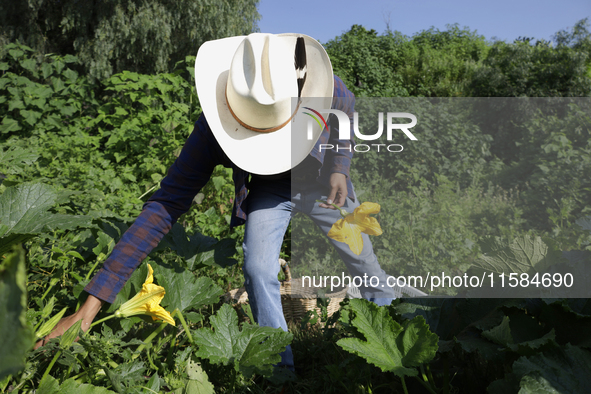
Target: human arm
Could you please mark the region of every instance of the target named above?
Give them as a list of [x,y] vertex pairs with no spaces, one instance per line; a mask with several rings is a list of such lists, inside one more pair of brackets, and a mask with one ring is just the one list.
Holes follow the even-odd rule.
[[[323,165],[328,173],[328,183],[330,190],[327,199],[328,204],[333,203],[340,207],[343,206],[350,191],[349,171],[354,150],[353,129],[353,118],[355,99],[353,93],[348,90],[341,79],[335,76],[335,82],[333,104],[333,108],[344,112],[348,117],[350,121],[350,133],[348,139],[339,139],[339,127],[338,122],[331,122],[328,144],[340,148],[327,150],[325,156]],[[325,208],[336,209],[334,206],[321,203],[319,206]]]
[[36,349],[46,344],[51,339],[62,335],[74,324],[78,321],[82,320],[81,328],[84,332],[88,331],[92,322],[100,310],[105,301],[99,299],[90,294],[87,299],[80,309],[73,314],[63,318],[59,321],[50,334],[35,344],[34,349]]
[[[179,216],[188,210],[194,197],[209,179],[213,170],[220,160],[215,139],[211,133],[204,117],[201,117],[179,156],[161,183],[161,189],[156,192],[144,206],[142,212],[122,237],[107,260],[85,289],[89,294],[88,299],[77,312],[62,319],[47,338],[52,338],[60,335],[77,321],[83,318],[83,327],[86,331],[104,303],[112,303],[120,290],[138,266],[170,229]],[[39,342],[36,346],[40,346],[44,342]]]

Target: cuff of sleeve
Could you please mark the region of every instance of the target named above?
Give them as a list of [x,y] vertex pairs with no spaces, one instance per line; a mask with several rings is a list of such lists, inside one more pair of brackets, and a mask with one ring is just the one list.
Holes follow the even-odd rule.
[[348,179],[349,177],[349,166],[336,162],[337,163],[334,163],[330,170],[330,173],[340,173],[344,174]]
[[102,300],[112,304],[114,302],[117,295],[126,282],[126,279],[121,278],[113,273],[101,268],[84,289],[88,293]]

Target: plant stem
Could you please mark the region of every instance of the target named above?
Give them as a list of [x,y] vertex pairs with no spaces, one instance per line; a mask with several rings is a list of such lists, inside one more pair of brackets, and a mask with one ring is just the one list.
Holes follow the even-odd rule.
[[95,270],[99,263],[100,263],[104,260],[102,259],[97,259],[97,260],[93,266],[91,268],[87,274],[85,278],[85,281],[88,281],[93,271]]
[[437,389],[434,378],[430,369],[430,368],[429,364],[426,364],[426,367],[427,375],[432,386],[433,387],[436,389]]
[[149,353],[149,351],[147,351],[146,354],[147,357],[150,365],[155,371],[159,371],[158,367],[156,367]]
[[45,300],[44,299],[48,294],[55,284],[51,284],[51,283],[50,281],[50,285],[42,296],[41,299],[41,300]]
[[420,369],[421,373],[422,376],[424,381],[427,382],[428,382],[428,378],[425,372],[425,370],[423,366],[424,365],[420,365]]
[[92,327],[96,325],[112,318],[115,317],[115,313],[104,318],[92,323],[90,327]]
[[137,198],[139,199],[143,198],[146,195],[151,191],[158,186],[158,183],[157,183],[148,190],[143,194],[139,197]]
[[408,394],[408,391],[406,386],[404,377],[401,377],[401,379],[403,390],[405,394]]
[[151,342],[165,327],[165,326],[169,324],[165,322],[161,322],[163,323],[155,330],[142,342],[145,342],[137,347],[136,352],[132,357],[132,360],[136,359],[147,344],[151,343]]
[[340,212],[341,216],[344,218],[350,214],[352,214],[333,203],[329,204],[325,201],[321,200],[316,200],[314,201],[322,203],[324,204],[331,205]]
[[450,389],[449,384],[449,361],[448,357],[444,357],[444,373],[443,392],[445,394],[449,394]]
[[86,369],[78,374],[72,377],[72,379],[80,383],[81,382],[77,379],[81,379],[81,378],[88,375],[88,371]]
[[98,265],[99,263],[104,262],[111,251],[111,246],[113,242],[113,239],[110,240],[107,246],[107,254],[105,254],[101,252],[97,258],[97,260],[93,266],[91,268],[87,274],[85,278],[85,282],[89,280],[91,275]]
[[189,328],[182,314],[178,308],[172,312],[171,316],[174,316],[178,311],[178,316],[181,322],[189,340],[191,344],[195,344],[194,343],[193,339],[189,330]]
[[48,366],[43,375],[41,379],[41,381],[48,375],[51,369],[57,360],[61,355],[62,351],[62,349],[61,349],[57,351],[54,357]]
[[420,383],[430,392],[428,393],[437,394],[430,385],[421,379],[417,376],[415,376],[415,377],[419,383]]

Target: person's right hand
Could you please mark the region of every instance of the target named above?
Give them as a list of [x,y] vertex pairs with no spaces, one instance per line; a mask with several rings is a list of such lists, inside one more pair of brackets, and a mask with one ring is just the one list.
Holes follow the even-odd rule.
[[89,295],[86,301],[78,311],[71,315],[64,317],[59,321],[50,334],[35,344],[34,349],[36,349],[46,344],[51,339],[63,335],[73,324],[82,319],[82,323],[81,327],[84,332],[88,331],[92,322],[104,303],[105,302],[91,295]]

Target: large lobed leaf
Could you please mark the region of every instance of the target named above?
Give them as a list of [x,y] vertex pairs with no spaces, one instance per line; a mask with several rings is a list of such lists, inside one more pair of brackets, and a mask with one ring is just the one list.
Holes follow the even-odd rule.
[[90,222],[90,218],[86,216],[55,214],[48,211],[56,202],[58,196],[51,186],[40,183],[31,184],[27,183],[7,188],[0,198],[0,254],[6,252],[11,244],[17,241],[18,235],[30,235],[58,229],[71,229],[86,225]]
[[214,387],[209,381],[207,374],[203,370],[200,365],[189,360],[186,370],[189,378],[184,388],[184,394],[214,394]]
[[25,365],[25,354],[32,346],[34,342],[34,335],[26,320],[26,275],[24,251],[20,247],[15,252],[8,255],[3,263],[4,270],[0,272],[0,347],[1,351],[0,364],[0,380],[21,370]]
[[178,253],[177,254],[187,261],[188,267],[191,271],[207,266],[217,266],[223,268],[236,264],[238,262],[231,257],[236,253],[235,240],[227,238],[220,240],[197,233],[190,235],[186,233],[184,227],[177,223],[175,223],[172,228],[155,250],[159,250],[167,246]]
[[57,380],[47,374],[41,382],[35,394],[114,394],[116,393],[103,387],[99,387],[89,384],[83,384],[79,383],[72,378],[65,381],[60,385]]
[[498,239],[489,239],[482,244],[482,248],[486,253],[474,264],[488,271],[505,274],[516,273],[542,272],[551,266],[562,262],[561,253],[548,247],[540,237],[532,238],[526,235],[522,237],[516,238],[512,243],[508,244]]
[[362,299],[355,299],[350,301],[350,307],[355,316],[351,322],[366,339],[348,338],[339,340],[337,344],[347,351],[357,354],[384,371],[390,371],[400,377],[418,375],[415,367],[434,359],[438,346],[438,336],[430,332],[423,316],[418,316],[407,322],[402,326],[393,320],[388,311],[388,307],[379,307],[373,303]]
[[487,388],[491,394],[503,394],[509,392],[518,392],[522,394],[547,393],[587,393],[591,384],[591,354],[587,351],[571,344],[564,345],[529,357],[521,357],[513,363],[513,372],[509,373],[504,379],[495,381]]
[[166,289],[166,293],[162,303],[166,305],[168,310],[172,311],[177,308],[182,312],[190,307],[195,308],[218,302],[220,297],[223,293],[222,289],[214,283],[212,279],[205,277],[196,278],[194,274],[187,270],[183,270],[180,274],[173,269],[155,266],[155,271],[158,283]]
[[210,320],[213,330],[206,328],[202,328],[197,331],[195,342],[200,347],[196,353],[197,357],[206,358],[216,364],[232,365],[249,379],[255,372],[269,377],[273,370],[272,366],[280,361],[280,352],[284,351],[287,345],[291,342],[293,335],[278,328],[264,327],[256,325],[245,324],[239,329],[237,312],[230,306],[225,303],[221,308]]
[[25,171],[27,167],[37,160],[39,156],[36,152],[27,150],[20,147],[15,147],[5,150],[0,147],[0,173],[16,174],[20,174]]

